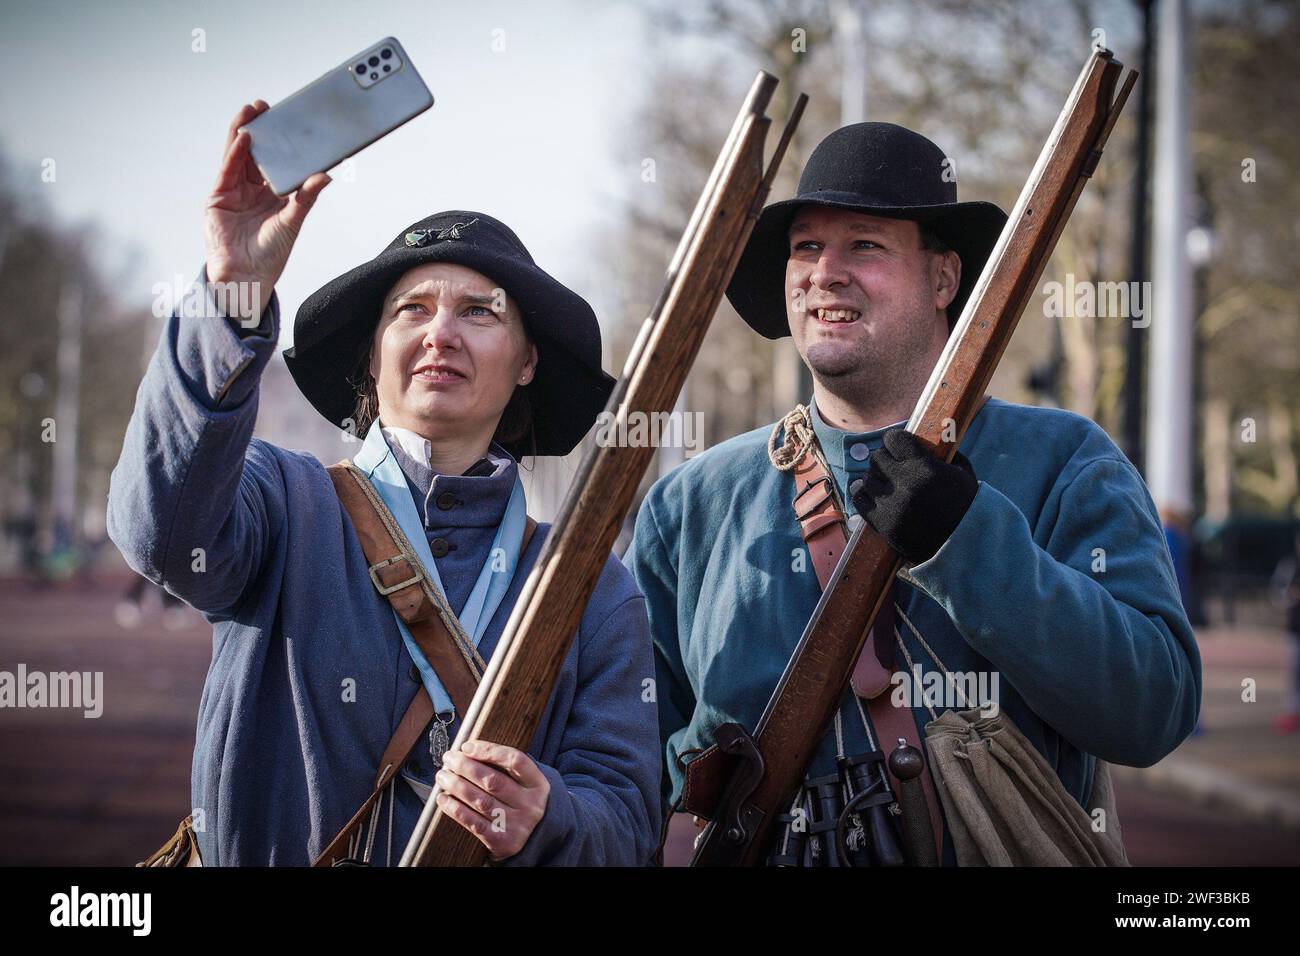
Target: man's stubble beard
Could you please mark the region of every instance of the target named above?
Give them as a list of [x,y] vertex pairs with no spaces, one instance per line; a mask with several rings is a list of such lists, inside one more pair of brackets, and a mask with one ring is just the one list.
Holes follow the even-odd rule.
[[872,343],[865,341],[859,342],[852,349],[827,341],[820,341],[812,344],[804,357],[806,363],[814,375],[829,379],[835,379],[862,373],[874,364]]
[[810,348],[805,359],[815,383],[840,398],[859,406],[870,406],[891,398],[897,390],[889,363],[874,356],[872,347],[864,342],[861,348],[850,351],[829,347],[824,343],[818,343]]
[[820,386],[843,400],[865,407],[894,403],[902,398],[911,399],[918,397],[932,371],[933,361],[929,354],[930,338],[919,338],[885,349],[871,341],[861,341],[850,349],[827,342],[817,342],[810,346],[803,357],[814,379]]
[[870,342],[861,342],[851,349],[828,342],[816,342],[805,353],[804,360],[816,382],[836,394],[848,398],[867,398],[873,380],[879,383],[881,376],[873,373],[881,362],[873,355],[874,350]]

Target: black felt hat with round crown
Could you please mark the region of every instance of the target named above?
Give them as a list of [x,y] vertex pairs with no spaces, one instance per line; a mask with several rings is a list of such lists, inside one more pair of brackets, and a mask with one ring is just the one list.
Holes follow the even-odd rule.
[[504,447],[517,459],[525,455],[565,455],[577,445],[605,406],[616,381],[603,371],[600,329],[593,310],[584,299],[539,268],[515,233],[501,222],[482,213],[458,210],[436,213],[406,228],[378,256],[326,284],[305,300],[296,314],[293,347],[283,354],[298,387],[321,415],[340,429],[352,417],[357,401],[357,384],[351,378],[376,329],[384,296],[403,273],[424,263],[445,262],[470,267],[499,285],[518,305],[539,354],[535,376],[528,389],[533,425],[532,436]]
[[777,339],[790,334],[785,305],[785,271],[789,253],[788,232],[797,208],[809,204],[843,208],[877,216],[923,222],[962,259],[959,288],[948,310],[949,326],[954,326],[1007,220],[1006,214],[995,204],[980,201],[958,202],[955,177],[943,151],[925,136],[891,123],[867,122],[845,126],[829,134],[813,151],[801,176],[795,198],[766,206],[755,226],[727,291],[728,300],[749,325],[768,338]]

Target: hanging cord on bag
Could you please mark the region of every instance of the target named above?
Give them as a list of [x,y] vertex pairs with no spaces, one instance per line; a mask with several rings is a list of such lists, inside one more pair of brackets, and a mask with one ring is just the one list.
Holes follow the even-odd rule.
[[874,751],[878,749],[874,734],[863,707],[861,699],[856,693],[853,696],[865,731],[867,736],[870,749]]
[[[944,675],[948,685],[953,687],[960,697],[962,709],[969,709],[972,705],[962,690],[959,682],[951,680],[951,673],[933,649],[927,642],[916,627],[896,603],[895,608],[898,615],[922,647],[937,665]],[[916,673],[913,660],[895,627],[895,639],[907,662],[909,671]],[[923,696],[923,700],[932,720],[937,719],[937,715],[933,708]]]

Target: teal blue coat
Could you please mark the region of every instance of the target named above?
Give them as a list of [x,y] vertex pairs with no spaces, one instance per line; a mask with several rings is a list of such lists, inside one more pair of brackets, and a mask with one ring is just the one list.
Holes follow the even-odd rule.
[[[1057,772],[1066,789],[1084,806],[1098,759],[1143,767],[1160,760],[1192,732],[1202,696],[1200,662],[1156,509],[1139,474],[1100,427],[1077,414],[992,400],[978,414],[960,445],[981,482],[972,505],[946,544],[899,583],[898,604],[950,671],[998,673],[999,705]],[[660,732],[667,764],[662,789],[666,808],[682,789],[677,754],[712,744],[713,729],[730,720],[753,729],[818,600],[820,589],[792,512],[793,474],[772,467],[766,450],[771,425],[723,442],[678,467],[653,485],[640,510],[627,562],[647,600],[655,650]],[[883,430],[853,435],[830,427],[814,412],[814,427],[841,491],[866,472],[866,450],[879,446]],[[869,750],[862,717],[847,693],[841,709],[847,754]],[[913,661],[929,673],[936,665],[901,619],[898,628]],[[808,772],[833,773],[836,746],[829,733]],[[914,707],[918,728],[932,717],[924,707]]]

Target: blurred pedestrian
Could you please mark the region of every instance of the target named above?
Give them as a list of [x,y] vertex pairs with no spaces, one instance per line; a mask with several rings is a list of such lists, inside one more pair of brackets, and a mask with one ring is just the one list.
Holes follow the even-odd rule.
[[1296,531],[1292,553],[1280,561],[1273,575],[1272,584],[1279,603],[1285,607],[1288,648],[1288,674],[1289,682],[1286,711],[1274,721],[1274,728],[1278,733],[1288,734],[1300,731],[1300,531]]

